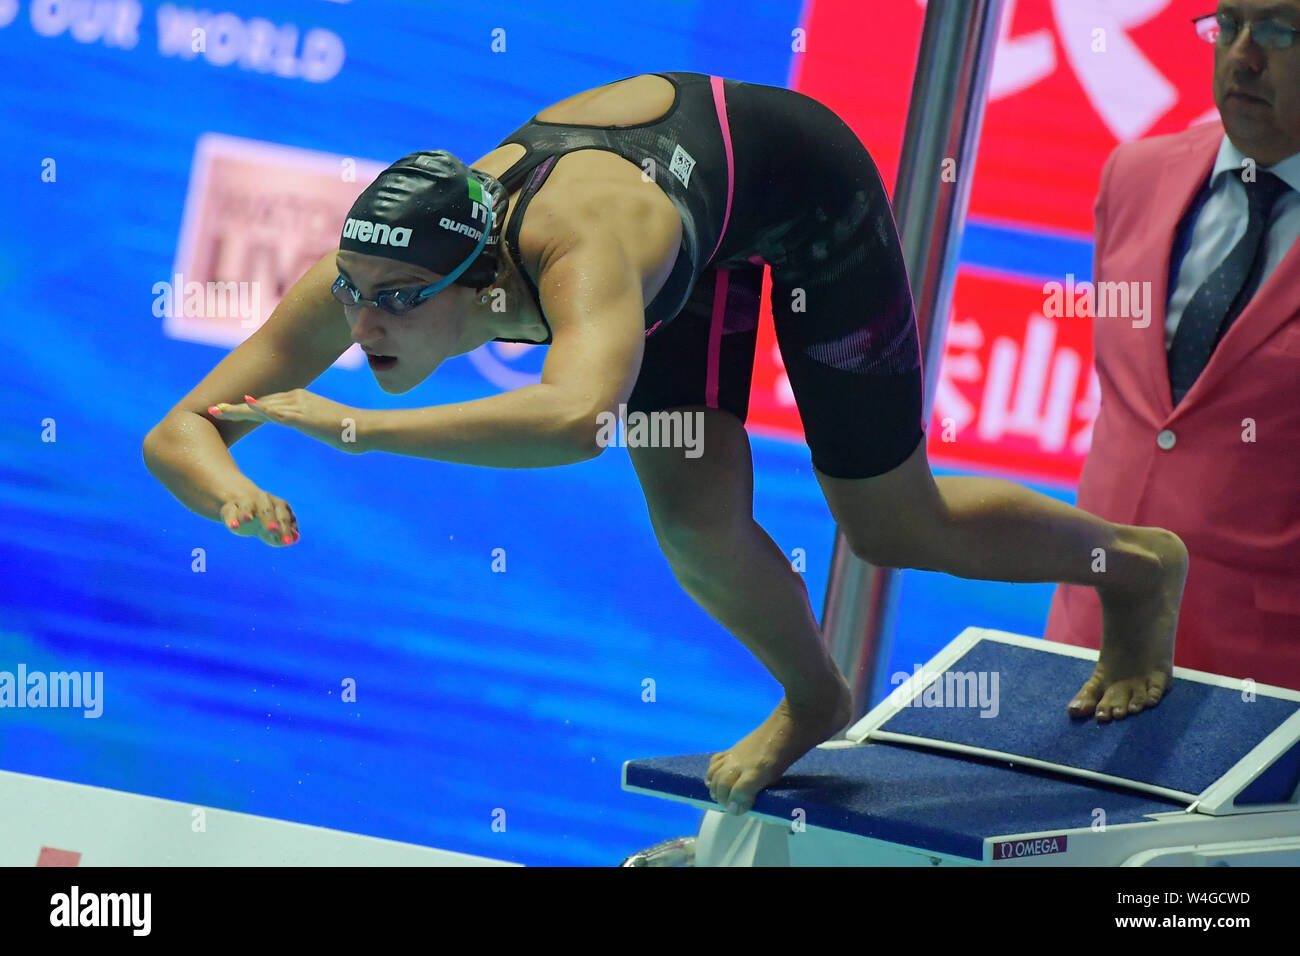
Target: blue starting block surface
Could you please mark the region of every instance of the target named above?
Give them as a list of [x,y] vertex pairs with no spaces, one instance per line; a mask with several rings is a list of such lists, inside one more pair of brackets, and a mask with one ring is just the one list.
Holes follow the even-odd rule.
[[[951,749],[955,745],[1099,774],[1195,797],[1235,766],[1264,738],[1300,710],[1297,701],[1243,692],[1239,681],[1235,687],[1176,678],[1157,708],[1107,724],[1069,717],[1064,707],[1093,672],[1095,661],[992,640],[981,640],[948,666],[923,672],[920,685],[907,688],[904,705],[868,733],[873,740],[911,741]],[[969,699],[982,680],[984,689],[996,688],[996,716],[980,716],[993,710]]]
[[[1090,826],[1097,807],[1103,807],[1109,825],[1140,822],[1149,814],[1182,811],[1184,804],[1116,789],[1101,788],[1050,773],[1009,767],[1008,763],[925,751],[894,744],[871,744],[844,749],[814,749],[789,769],[780,783],[759,793],[752,812],[790,821],[797,809],[806,813],[806,824],[976,860],[981,860],[985,838],[996,834],[1061,830]],[[711,753],[630,761],[624,767],[624,788],[683,798],[716,809],[703,782]]]
[[[1102,810],[1107,827],[1196,818],[1201,821],[1249,811],[1280,812],[1278,826],[1293,827],[1300,794],[1300,693],[1175,667],[1173,685],[1157,708],[1110,723],[1070,718],[1065,706],[1094,670],[1097,652],[970,627],[847,732],[846,739],[821,745],[792,765],[779,782],[758,794],[751,813],[785,831],[801,811],[808,827],[860,836],[925,852],[981,861],[994,840],[1007,835],[1068,832],[1087,835]],[[687,802],[717,811],[704,782],[711,753],[628,761],[623,768],[623,789]]]

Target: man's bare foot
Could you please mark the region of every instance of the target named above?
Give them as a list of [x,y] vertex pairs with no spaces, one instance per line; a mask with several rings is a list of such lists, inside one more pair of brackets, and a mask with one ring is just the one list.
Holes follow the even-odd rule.
[[786,697],[762,724],[727,751],[712,755],[705,780],[712,798],[730,812],[740,815],[751,809],[758,793],[779,779],[791,765],[810,750],[844,728],[852,718],[852,692],[847,682],[836,669],[821,697],[811,706],[791,705]]
[[1122,719],[1158,704],[1171,682],[1178,613],[1188,568],[1188,551],[1177,535],[1162,529],[1125,526],[1125,533],[1133,545],[1156,556],[1155,574],[1146,581],[1120,582],[1118,586],[1097,589],[1102,603],[1103,631],[1100,654],[1095,671],[1066,708],[1072,717],[1096,716],[1099,722]]

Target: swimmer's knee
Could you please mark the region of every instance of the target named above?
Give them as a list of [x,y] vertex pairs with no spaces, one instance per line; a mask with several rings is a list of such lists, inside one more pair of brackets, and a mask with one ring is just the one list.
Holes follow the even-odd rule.
[[845,538],[853,554],[861,560],[877,567],[902,569],[915,566],[908,548],[896,539],[876,533],[865,533],[859,530],[852,530],[844,528]]
[[[722,561],[735,554],[737,536],[742,532],[737,522],[724,516],[682,513],[652,517],[652,522],[659,546],[675,571],[689,571],[702,565],[707,566]],[[752,516],[744,516],[745,522],[752,522]]]

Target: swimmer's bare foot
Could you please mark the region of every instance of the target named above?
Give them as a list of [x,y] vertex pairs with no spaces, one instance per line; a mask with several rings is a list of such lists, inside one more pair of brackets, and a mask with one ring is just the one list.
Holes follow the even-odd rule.
[[1066,708],[1072,717],[1096,716],[1099,722],[1122,719],[1158,704],[1171,682],[1178,613],[1188,568],[1188,551],[1178,536],[1162,529],[1123,526],[1125,546],[1155,556],[1149,574],[1132,574],[1130,579],[1097,589],[1102,603],[1103,633],[1098,663],[1093,674]]
[[714,754],[710,761],[706,782],[712,798],[723,807],[738,815],[748,812],[760,791],[778,780],[791,765],[815,746],[825,741],[844,728],[852,718],[852,692],[847,682],[836,669],[822,691],[809,698],[814,702],[807,705],[792,705],[786,697],[762,724],[727,751]]

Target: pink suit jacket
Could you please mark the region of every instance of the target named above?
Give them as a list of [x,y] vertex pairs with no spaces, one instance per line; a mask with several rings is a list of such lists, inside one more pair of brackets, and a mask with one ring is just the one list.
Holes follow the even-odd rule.
[[[1106,163],[1095,208],[1096,230],[1094,281],[1151,282],[1150,324],[1136,329],[1132,318],[1094,318],[1095,361],[1101,385],[1101,407],[1078,489],[1078,507],[1115,523],[1163,527],[1179,534],[1190,551],[1190,567],[1177,630],[1175,665],[1300,690],[1300,240],[1296,243],[1227,332],[1178,409],[1172,407],[1164,339],[1169,270],[1177,226],[1211,172],[1225,129],[1216,121],[1180,133],[1120,145]],[[1054,595],[1045,636],[1049,639],[1097,649],[1101,636],[1100,602],[1092,587],[1060,585]]]

